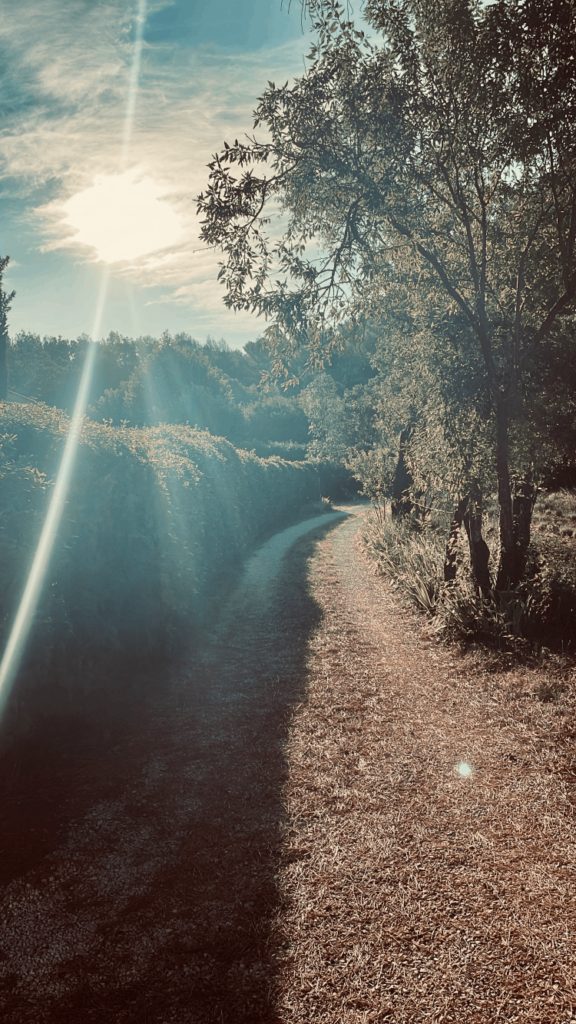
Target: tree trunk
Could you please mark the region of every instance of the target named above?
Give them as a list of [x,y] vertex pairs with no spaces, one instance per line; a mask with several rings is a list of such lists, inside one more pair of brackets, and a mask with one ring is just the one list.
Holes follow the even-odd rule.
[[7,337],[5,333],[0,333],[0,401],[7,401],[8,394],[8,390],[7,386],[8,382],[7,367]]
[[399,517],[410,513],[413,507],[413,505],[408,496],[410,487],[412,486],[413,481],[408,469],[405,457],[405,450],[411,434],[411,428],[406,428],[401,432],[398,459],[395,472],[393,484],[391,507],[392,517]]
[[459,502],[455,510],[447,543],[444,566],[444,582],[452,582],[455,578],[457,569],[456,560],[456,548],[459,534],[468,503],[468,495]]
[[482,536],[482,495],[479,487],[476,485],[471,488],[470,503],[464,517],[464,521],[469,543],[472,572],[477,586],[482,596],[487,596],[491,588],[491,583],[488,565],[490,556],[489,549]]
[[508,457],[508,412],[506,403],[501,399],[496,405],[498,494],[500,510],[500,536],[501,554],[496,586],[497,591],[514,589],[521,580],[526,566],[527,551],[530,541],[530,527],[537,489],[528,479],[517,484],[513,499],[510,484]]
[[530,532],[532,515],[537,495],[537,487],[527,479],[516,484],[513,500],[513,516],[516,544],[517,559],[519,572],[519,579],[521,579],[526,566],[527,552],[530,542]]
[[511,589],[515,587],[518,581],[515,537],[514,532],[514,524],[509,472],[508,433],[508,411],[507,402],[501,399],[497,399],[496,406],[497,449],[496,456],[496,463],[498,486],[498,495],[500,519],[500,559],[496,587],[498,591]]

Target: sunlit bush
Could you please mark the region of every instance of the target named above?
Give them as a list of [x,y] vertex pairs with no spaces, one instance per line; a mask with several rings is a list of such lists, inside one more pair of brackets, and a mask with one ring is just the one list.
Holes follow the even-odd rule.
[[[250,546],[290,521],[320,497],[317,473],[310,466],[269,459],[235,449],[228,441],[186,426],[164,426],[142,429],[118,428],[85,420],[72,483],[27,652],[4,729],[20,735],[59,708],[89,706],[122,699],[121,687],[130,686],[130,671],[118,679],[118,666],[136,656],[146,659],[170,654],[192,640],[215,594],[222,593],[222,580],[233,575]],[[4,646],[33,556],[69,425],[64,413],[44,406],[5,405],[0,407],[0,474],[3,497],[0,525],[0,626]]]

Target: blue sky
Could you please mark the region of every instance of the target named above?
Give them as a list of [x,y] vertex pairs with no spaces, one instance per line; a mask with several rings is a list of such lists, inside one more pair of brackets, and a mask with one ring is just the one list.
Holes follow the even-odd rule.
[[[123,152],[126,111],[135,48],[134,39],[138,0],[6,0],[0,29],[0,203],[0,254],[12,257],[4,286],[17,291],[10,317],[11,335],[22,329],[72,338],[91,330],[103,269],[110,269],[108,295],[100,332],[105,337],[111,329],[130,336],[184,330],[203,340],[209,334],[236,347],[259,335],[265,326],[258,318],[226,311],[216,279],[218,254],[201,250],[194,198],[207,183],[206,163],[223,142],[251,131],[254,103],[269,79],[283,82],[302,72],[311,37],[302,33],[300,2],[282,7],[281,0],[147,0],[138,90],[128,153]],[[120,196],[117,217],[98,217],[98,201],[109,195]],[[146,225],[158,222],[156,235],[150,227],[139,253],[133,239],[142,225],[141,209],[146,209]],[[149,207],[135,207],[134,221],[125,220],[126,196],[146,198]]]

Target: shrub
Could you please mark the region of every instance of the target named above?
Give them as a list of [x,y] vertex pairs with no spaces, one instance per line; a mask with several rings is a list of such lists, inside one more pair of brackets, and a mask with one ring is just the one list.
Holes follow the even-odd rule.
[[[479,594],[470,573],[466,538],[463,530],[458,542],[456,579],[449,583],[444,583],[443,572],[447,526],[432,516],[424,520],[416,515],[393,521],[379,504],[369,518],[364,540],[368,551],[400,594],[430,618],[429,630],[443,640],[468,644],[474,642],[488,646],[523,652],[544,646],[570,653],[576,643],[576,496],[572,491],[540,495],[535,509],[529,558],[524,579],[514,590]],[[491,549],[491,565],[498,565],[497,531],[494,517],[488,514],[485,524],[485,535]]]
[[[194,637],[222,577],[233,575],[248,550],[263,537],[297,518],[301,509],[319,501],[318,475],[309,465],[288,463],[276,458],[266,460],[234,448],[228,441],[183,425],[138,429],[118,428],[85,420],[74,475],[28,647],[4,726],[4,735],[22,735],[55,714],[122,701],[132,674],[124,672],[121,684],[110,668],[127,662],[136,655],[148,659],[173,654]],[[0,407],[0,474],[4,497],[0,523],[0,632],[4,646],[37,543],[69,425],[66,414],[40,406],[5,405]]]

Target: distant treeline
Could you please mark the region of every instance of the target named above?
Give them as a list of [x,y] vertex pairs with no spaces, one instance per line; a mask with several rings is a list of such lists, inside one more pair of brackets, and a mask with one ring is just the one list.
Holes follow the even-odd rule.
[[[271,373],[271,356],[261,341],[250,342],[242,349],[230,349],[225,343],[209,340],[202,345],[187,334],[164,334],[158,339],[149,336],[132,339],[113,332],[100,345],[90,393],[89,416],[96,421],[132,427],[156,426],[162,423],[188,424],[229,439],[237,447],[254,449],[261,455],[278,454],[293,460],[305,458],[310,436],[310,419],[299,397],[313,378],[303,373],[304,357],[290,368],[292,373],[301,377],[300,384],[285,391],[270,381],[264,390],[260,385],[262,377]],[[16,401],[19,395],[72,412],[89,338],[84,335],[72,340],[20,332],[8,347],[8,385]],[[366,383],[376,372],[370,367],[369,354],[356,343],[333,355],[328,371],[340,392]]]

